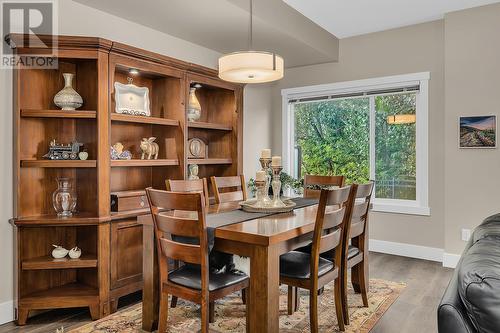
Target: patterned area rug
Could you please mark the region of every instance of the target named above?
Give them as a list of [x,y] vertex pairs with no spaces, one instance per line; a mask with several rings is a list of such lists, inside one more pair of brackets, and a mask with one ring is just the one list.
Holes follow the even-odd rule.
[[[382,280],[370,279],[369,307],[363,308],[361,296],[349,289],[348,297],[350,320],[350,325],[346,327],[346,332],[369,332],[405,288],[405,284],[398,283]],[[107,317],[70,331],[70,333],[123,333],[142,332],[141,325],[141,304],[136,304]],[[216,302],[216,322],[210,325],[211,332],[218,333],[226,332],[231,333],[245,332],[245,307],[241,302],[240,294],[234,294]],[[287,301],[286,288],[282,287],[280,298],[280,332],[291,333],[301,333],[310,332],[309,326],[308,291],[300,290],[301,297],[299,310],[291,316],[287,315],[286,307]],[[179,299],[177,307],[169,310],[168,327],[167,332],[186,333],[197,332],[200,328],[199,323],[200,313],[197,305]],[[326,286],[324,294],[319,297],[319,332],[338,332],[333,295],[333,283]]]

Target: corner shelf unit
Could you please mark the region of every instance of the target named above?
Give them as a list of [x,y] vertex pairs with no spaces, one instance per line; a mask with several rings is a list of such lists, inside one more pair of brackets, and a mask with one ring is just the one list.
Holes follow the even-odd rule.
[[[137,223],[137,216],[149,213],[147,207],[111,213],[110,192],[143,190],[147,187],[165,189],[165,179],[187,179],[189,164],[199,164],[199,177],[239,175],[242,171],[242,124],[243,86],[221,81],[214,70],[100,38],[86,37],[56,36],[58,43],[57,57],[59,66],[53,69],[24,68],[14,71],[14,181],[14,216],[11,222],[15,226],[17,255],[17,323],[25,325],[31,310],[52,308],[89,307],[93,319],[101,318],[116,310],[119,298],[142,288],[142,225]],[[127,83],[130,76],[134,85],[149,88],[151,117],[115,113],[114,82]],[[51,200],[58,176],[72,178],[78,196],[77,211],[71,218],[60,218],[55,215]],[[88,154],[88,160],[47,160],[42,158],[54,138],[61,143],[82,142]],[[82,107],[73,111],[61,111],[53,102],[53,96],[64,87],[63,73],[74,73],[73,88],[84,98]],[[190,86],[201,84],[196,93],[202,108],[200,120],[188,123],[186,115]],[[53,259],[50,255],[53,243],[68,248],[77,246],[83,250],[80,259]],[[207,145],[207,159],[188,159],[188,140],[200,137]],[[159,146],[158,159],[141,160],[141,139],[154,137]],[[27,36],[10,34],[9,40],[19,54],[39,52],[35,43],[21,43]],[[132,160],[110,160],[110,147],[119,141],[132,155]],[[129,74],[130,69],[138,70],[138,76]]]

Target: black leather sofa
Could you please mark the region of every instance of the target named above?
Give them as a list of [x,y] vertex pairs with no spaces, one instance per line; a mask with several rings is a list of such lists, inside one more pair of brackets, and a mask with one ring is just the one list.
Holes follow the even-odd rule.
[[462,255],[438,308],[438,333],[500,333],[500,214],[486,218],[481,225],[476,228]]

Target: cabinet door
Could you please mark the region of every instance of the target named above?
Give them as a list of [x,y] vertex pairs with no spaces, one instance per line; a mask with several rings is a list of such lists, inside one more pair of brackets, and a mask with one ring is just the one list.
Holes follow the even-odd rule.
[[138,224],[136,219],[112,222],[111,233],[111,289],[121,287],[131,283],[142,281],[142,225]]

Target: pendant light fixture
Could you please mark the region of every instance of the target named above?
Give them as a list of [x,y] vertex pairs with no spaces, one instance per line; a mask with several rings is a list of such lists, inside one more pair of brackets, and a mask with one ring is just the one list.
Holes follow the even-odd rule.
[[249,32],[248,51],[241,51],[227,54],[219,58],[219,77],[226,81],[238,83],[260,83],[269,82],[281,79],[284,74],[284,61],[282,57],[274,53],[262,51],[256,51],[252,50],[253,46],[253,0],[250,0],[250,11]]

